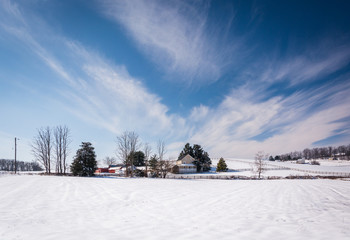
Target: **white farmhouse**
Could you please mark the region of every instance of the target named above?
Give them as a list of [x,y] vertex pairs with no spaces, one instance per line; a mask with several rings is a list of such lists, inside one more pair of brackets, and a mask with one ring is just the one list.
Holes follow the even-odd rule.
[[176,165],[172,168],[172,172],[175,173],[180,173],[178,174],[187,173],[196,173],[197,171],[197,167],[192,163],[196,160],[188,154],[186,156],[181,159],[176,161]]

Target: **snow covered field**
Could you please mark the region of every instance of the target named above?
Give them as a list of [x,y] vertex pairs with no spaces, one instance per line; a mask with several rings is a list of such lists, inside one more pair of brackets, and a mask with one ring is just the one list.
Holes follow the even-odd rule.
[[[344,176],[350,176],[350,161],[324,160],[318,160],[321,165],[301,164],[296,164],[294,160],[294,162],[288,161],[289,162],[270,161],[266,161],[266,166],[269,170],[265,171],[262,175],[266,177],[270,176],[285,177],[292,175],[294,176],[313,175],[311,176],[321,175]],[[252,176],[256,175],[250,171],[251,167],[255,160],[244,159],[226,158],[225,157],[225,161],[229,169],[237,170],[237,172],[233,172],[219,173],[219,175],[230,175]],[[212,174],[215,172],[215,167],[219,159],[212,159],[212,164],[214,171]],[[289,168],[283,170],[281,168]]]
[[0,180],[0,239],[172,239],[338,239],[350,239],[350,182],[338,180],[273,180],[268,181],[210,180],[135,179],[111,178],[93,178],[34,176],[19,176],[1,175]]

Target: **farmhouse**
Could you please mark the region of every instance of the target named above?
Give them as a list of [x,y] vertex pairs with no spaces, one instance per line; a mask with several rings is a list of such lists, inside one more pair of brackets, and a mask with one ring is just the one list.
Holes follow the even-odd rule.
[[197,167],[192,163],[196,160],[188,154],[186,156],[181,159],[176,161],[176,165],[173,167],[171,172],[174,173],[182,174],[183,173],[196,173],[197,171]]

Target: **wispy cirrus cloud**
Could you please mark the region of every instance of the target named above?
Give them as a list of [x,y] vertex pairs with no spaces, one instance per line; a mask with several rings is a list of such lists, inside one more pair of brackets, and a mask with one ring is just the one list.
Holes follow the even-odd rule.
[[[291,54],[286,57],[280,57],[276,54],[271,54],[269,59],[257,57],[250,65],[239,72],[239,80],[245,84],[231,90],[217,107],[211,107],[200,105],[192,109],[190,120],[196,123],[190,135],[190,142],[201,142],[213,152],[226,156],[254,157],[252,153],[262,150],[275,154],[302,149],[306,147],[313,147],[313,144],[327,144],[327,139],[332,139],[331,144],[341,143],[350,139],[350,133],[347,125],[350,121],[339,121],[343,119],[348,119],[350,115],[350,98],[348,94],[350,87],[350,76],[346,73],[346,69],[350,62],[350,46],[347,41],[325,39],[297,54],[291,49]],[[197,116],[203,120],[198,122]],[[342,138],[336,138],[339,134]]]
[[111,63],[104,59],[95,52],[87,50],[79,44],[68,41],[67,45],[79,61],[78,63],[81,67],[80,71],[86,76],[85,78],[88,82],[83,86],[89,86],[83,98],[91,99],[93,105],[92,109],[105,118],[106,125],[110,125],[110,129],[114,132],[120,132],[121,128],[134,129],[140,132],[147,132],[153,135],[161,135],[162,132],[166,131],[168,136],[176,135],[173,129],[178,127],[178,125],[184,127],[184,119],[178,116],[168,114],[168,107],[161,103],[161,99],[156,94],[150,93],[140,80],[132,77],[124,66],[118,66]]
[[[97,52],[84,46],[80,43],[54,33],[50,28],[38,18],[34,19],[26,15],[18,5],[6,0],[1,0],[2,7],[3,20],[0,26],[6,34],[13,37],[32,54],[37,57],[60,79],[64,81],[65,85],[52,83],[52,87],[56,93],[64,97],[65,101],[60,100],[56,101],[67,111],[83,120],[104,128],[114,133],[118,134],[127,129],[135,130],[141,134],[156,138],[161,138],[182,135],[175,129],[185,129],[185,119],[175,115],[168,114],[168,107],[161,103],[161,99],[155,94],[150,92],[141,80],[132,77],[124,66],[115,64],[104,58]],[[41,36],[45,32],[45,37]]]
[[346,139],[350,140],[350,133],[347,125],[350,121],[339,121],[343,119],[348,119],[350,115],[350,99],[348,95],[350,88],[350,77],[346,72],[346,68],[350,62],[350,45],[346,42],[324,40],[300,53],[283,58],[272,55],[270,59],[258,58],[247,67],[240,72],[240,77],[244,84],[240,87],[231,90],[217,107],[210,107],[202,105],[193,108],[190,119],[195,123],[190,136],[190,142],[201,142],[214,153],[221,153],[221,156],[230,156],[253,157],[253,153],[262,150],[275,154],[311,147],[315,144],[342,144]]
[[[228,64],[228,51],[230,50],[222,45],[217,44],[218,36],[211,34],[207,24],[210,3],[207,1],[162,1],[155,0],[147,1],[138,1],[101,0],[103,13],[111,19],[122,25],[131,37],[137,44],[140,50],[143,52],[162,68],[170,78],[189,83],[196,81],[201,83],[214,82],[223,74],[223,70]],[[221,30],[225,26],[220,26]],[[231,49],[233,45],[231,42]]]
[[[9,35],[15,37],[16,40],[21,42],[23,46],[31,51],[35,54],[51,69],[56,73],[70,85],[74,85],[74,81],[65,69],[61,62],[46,48],[43,45],[39,40],[40,37],[45,36],[51,36],[51,42],[53,39],[51,32],[39,18],[34,19],[36,20],[31,20],[34,24],[31,25],[27,18],[23,14],[18,4],[8,0],[1,0],[0,4],[2,5],[1,17],[0,30]],[[41,38],[43,42],[48,39]],[[55,36],[60,39],[60,36]]]
[[341,69],[349,64],[350,60],[350,46],[347,41],[337,41],[323,40],[321,43],[311,47],[303,52],[303,54],[289,56],[284,59],[273,55],[271,59],[262,59],[256,63],[256,66],[253,71],[259,74],[258,79],[262,82],[270,83],[279,82],[287,82],[292,86],[305,83],[308,83],[319,80]]
[[348,121],[338,121],[350,117],[350,98],[348,93],[350,89],[350,76],[344,75],[340,84],[330,83],[310,89],[300,90],[286,97],[276,96],[263,100],[267,96],[260,96],[269,92],[260,89],[244,86],[229,93],[217,108],[210,108],[203,105],[193,109],[192,116],[200,113],[204,121],[197,125],[190,139],[193,142],[202,142],[216,157],[220,157],[217,152],[224,156],[238,156],[252,158],[255,151],[264,150],[273,154],[278,154],[310,147],[316,143],[340,133],[350,139],[350,133],[347,127]]

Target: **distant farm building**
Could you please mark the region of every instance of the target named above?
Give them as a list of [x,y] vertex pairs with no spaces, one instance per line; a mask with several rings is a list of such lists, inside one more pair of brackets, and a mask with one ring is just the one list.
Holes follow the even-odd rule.
[[109,172],[109,168],[99,168],[94,172],[97,173],[108,173]]
[[121,169],[125,166],[122,164],[118,164],[114,165],[110,165],[109,168],[109,173],[120,173]]
[[181,159],[176,161],[176,165],[173,167],[171,172],[174,173],[178,174],[189,173],[196,173],[197,171],[197,167],[192,163],[196,160],[188,154],[186,156]]
[[117,164],[115,165],[109,165],[109,167],[107,168],[98,168],[95,172],[95,174],[105,174],[109,173],[116,174],[122,174],[124,170],[125,166],[126,165],[121,164]]
[[301,164],[305,164],[305,160],[303,157],[302,159],[298,159],[296,162],[296,163]]

